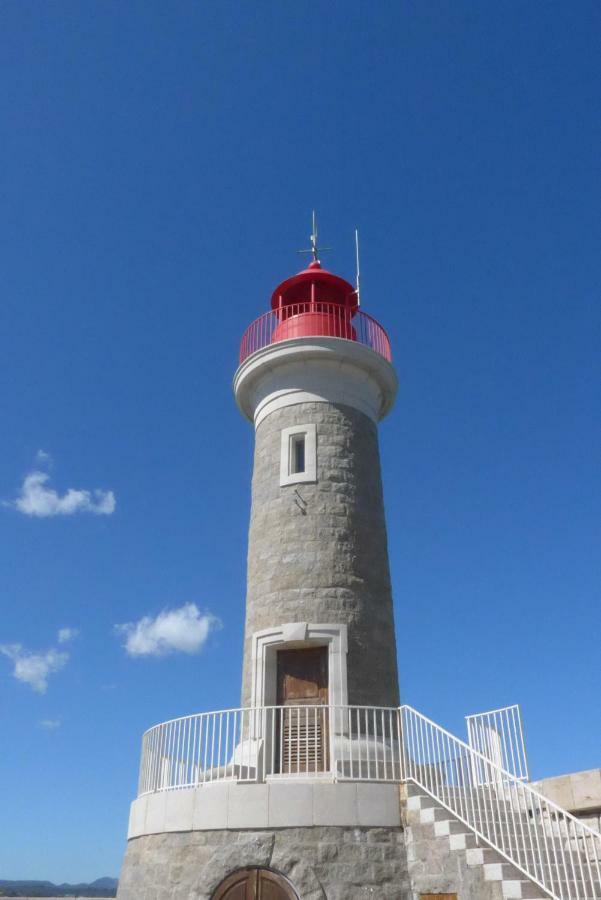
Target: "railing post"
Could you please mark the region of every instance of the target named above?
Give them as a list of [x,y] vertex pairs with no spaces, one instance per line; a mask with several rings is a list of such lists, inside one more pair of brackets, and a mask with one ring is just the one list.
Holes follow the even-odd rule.
[[[398,769],[399,775],[399,781],[406,782],[406,767],[404,753],[403,713],[403,707],[398,707],[395,711],[394,721],[396,725],[396,737],[390,740],[393,750],[393,775],[395,770],[394,759],[394,746],[397,746]],[[392,719],[391,721],[391,731],[392,729]]]

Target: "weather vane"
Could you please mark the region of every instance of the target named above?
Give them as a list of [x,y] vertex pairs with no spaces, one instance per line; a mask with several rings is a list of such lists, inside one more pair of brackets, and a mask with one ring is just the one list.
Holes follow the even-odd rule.
[[312,233],[310,236],[311,249],[304,249],[297,251],[301,254],[311,253],[315,262],[319,262],[319,253],[331,250],[329,247],[318,248],[318,241],[317,220],[315,211],[312,212]]

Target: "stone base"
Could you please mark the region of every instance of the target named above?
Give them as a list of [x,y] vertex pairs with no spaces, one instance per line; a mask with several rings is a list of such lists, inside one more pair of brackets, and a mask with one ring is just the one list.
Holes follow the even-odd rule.
[[129,841],[119,883],[118,900],[210,900],[213,892],[223,879],[234,870],[248,866],[262,866],[274,869],[287,877],[302,900],[411,900],[403,832],[401,828],[358,828],[327,826],[254,831],[248,830],[195,831],[144,835]]

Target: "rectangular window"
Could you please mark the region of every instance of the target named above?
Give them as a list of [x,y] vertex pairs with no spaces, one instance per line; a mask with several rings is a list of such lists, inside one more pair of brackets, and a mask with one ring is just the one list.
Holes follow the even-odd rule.
[[292,435],[290,439],[291,443],[290,454],[290,470],[289,474],[299,474],[305,472],[305,434],[299,434],[295,435]]
[[289,427],[282,430],[281,435],[280,480],[280,486],[303,482],[317,482],[317,449],[316,424],[308,424]]

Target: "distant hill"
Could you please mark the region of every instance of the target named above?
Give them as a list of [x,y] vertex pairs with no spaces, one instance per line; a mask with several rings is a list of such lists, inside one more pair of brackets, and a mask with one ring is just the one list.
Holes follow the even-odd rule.
[[66,883],[58,885],[48,881],[36,881],[20,880],[12,881],[0,879],[0,897],[73,897],[82,896],[94,898],[102,898],[115,897],[118,884],[117,878],[102,877],[91,883],[70,884]]

